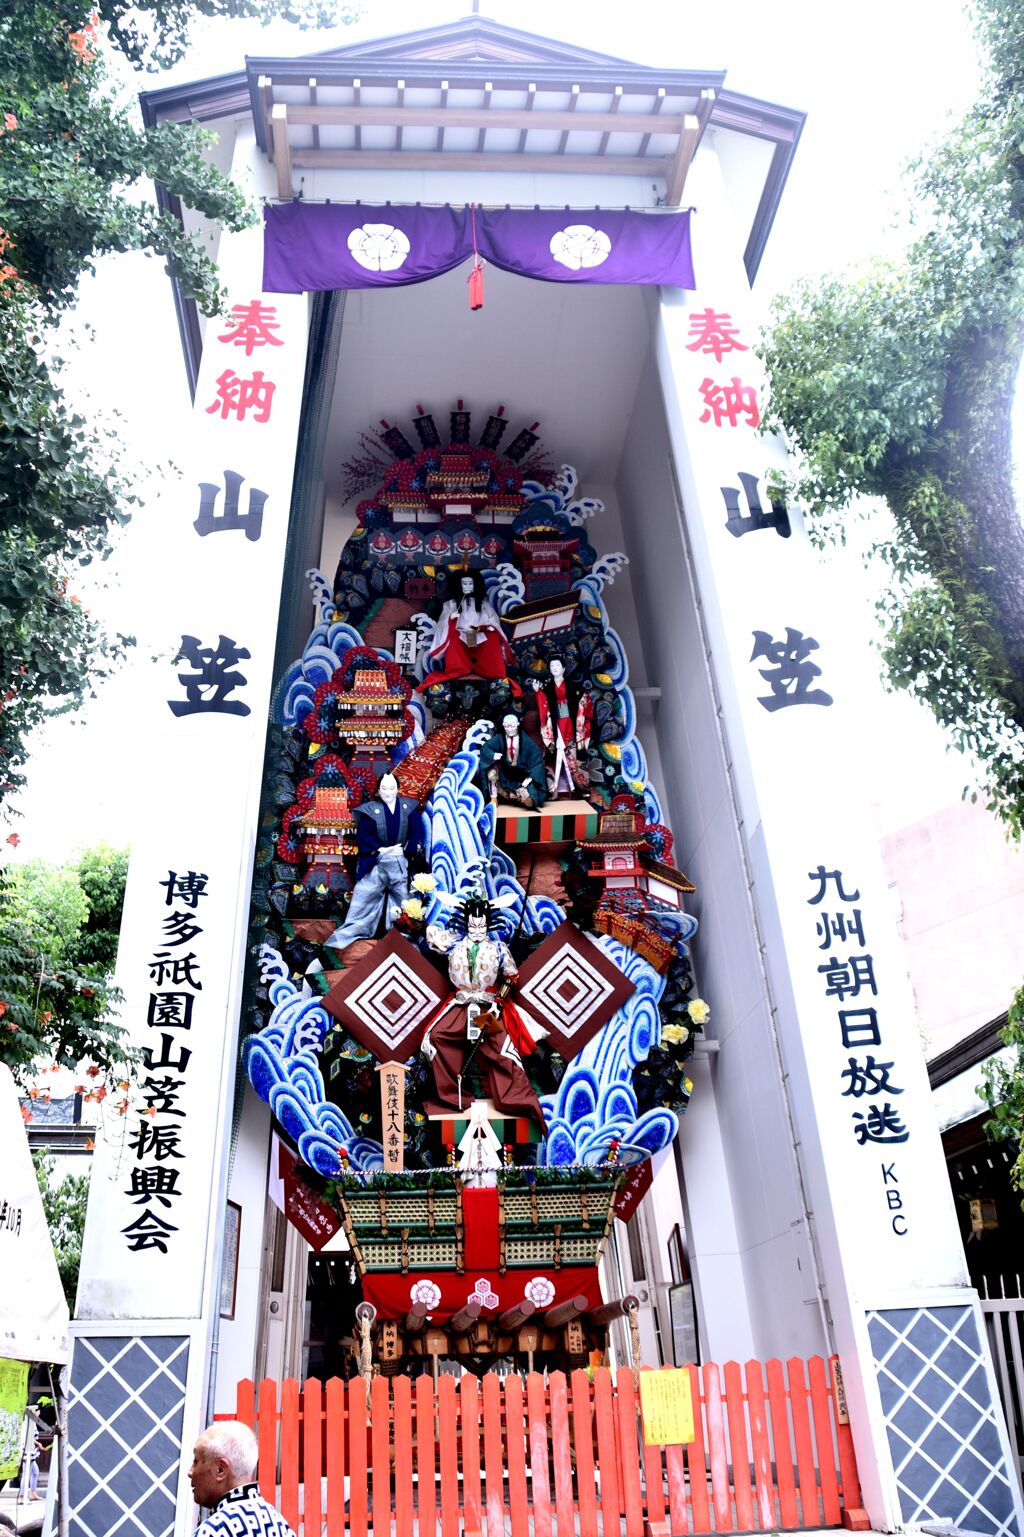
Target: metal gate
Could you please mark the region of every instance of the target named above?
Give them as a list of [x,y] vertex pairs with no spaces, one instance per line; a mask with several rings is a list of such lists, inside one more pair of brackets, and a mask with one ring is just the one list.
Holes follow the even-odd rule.
[[981,1306],[985,1319],[990,1346],[998,1377],[1002,1402],[1018,1483],[1024,1494],[1024,1303],[1019,1276],[1014,1278],[1016,1282],[1017,1296],[1005,1296],[1006,1280],[1002,1279],[1003,1296],[996,1298],[988,1297],[988,1281],[983,1279]]

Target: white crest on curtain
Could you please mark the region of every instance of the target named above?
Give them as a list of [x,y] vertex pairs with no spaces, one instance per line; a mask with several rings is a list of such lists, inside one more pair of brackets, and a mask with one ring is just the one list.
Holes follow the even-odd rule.
[[558,231],[551,239],[549,247],[552,257],[561,264],[574,271],[600,266],[611,253],[611,241],[605,232],[583,224],[575,224]]
[[350,232],[347,242],[349,251],[355,261],[364,268],[371,271],[393,271],[399,269],[407,259],[411,249],[409,239],[401,229],[389,224],[368,223]]

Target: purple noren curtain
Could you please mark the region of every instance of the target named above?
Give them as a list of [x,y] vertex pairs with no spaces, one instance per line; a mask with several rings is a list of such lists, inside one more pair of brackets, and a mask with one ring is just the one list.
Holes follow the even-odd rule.
[[[292,203],[265,207],[264,291],[284,293],[397,286],[420,282],[447,272],[473,256],[473,229],[470,208]],[[507,271],[547,281],[609,284],[658,284],[694,288],[689,211],[665,213],[565,210],[476,210],[475,218],[477,246],[484,259]]]

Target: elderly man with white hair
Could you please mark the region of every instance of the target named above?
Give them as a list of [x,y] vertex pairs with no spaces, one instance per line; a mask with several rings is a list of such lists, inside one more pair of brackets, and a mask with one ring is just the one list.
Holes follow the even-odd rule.
[[258,1457],[257,1439],[250,1427],[238,1421],[223,1421],[215,1423],[201,1434],[195,1445],[189,1476],[196,1504],[213,1512],[198,1528],[197,1537],[295,1537],[293,1530],[259,1492],[255,1479]]

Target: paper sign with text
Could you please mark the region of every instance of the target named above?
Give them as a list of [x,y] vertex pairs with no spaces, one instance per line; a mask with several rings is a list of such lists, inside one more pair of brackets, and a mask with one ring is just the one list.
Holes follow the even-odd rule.
[[686,1369],[664,1369],[657,1371],[649,1371],[640,1373],[640,1392],[644,1445],[681,1445],[694,1440],[693,1410],[689,1374]]

